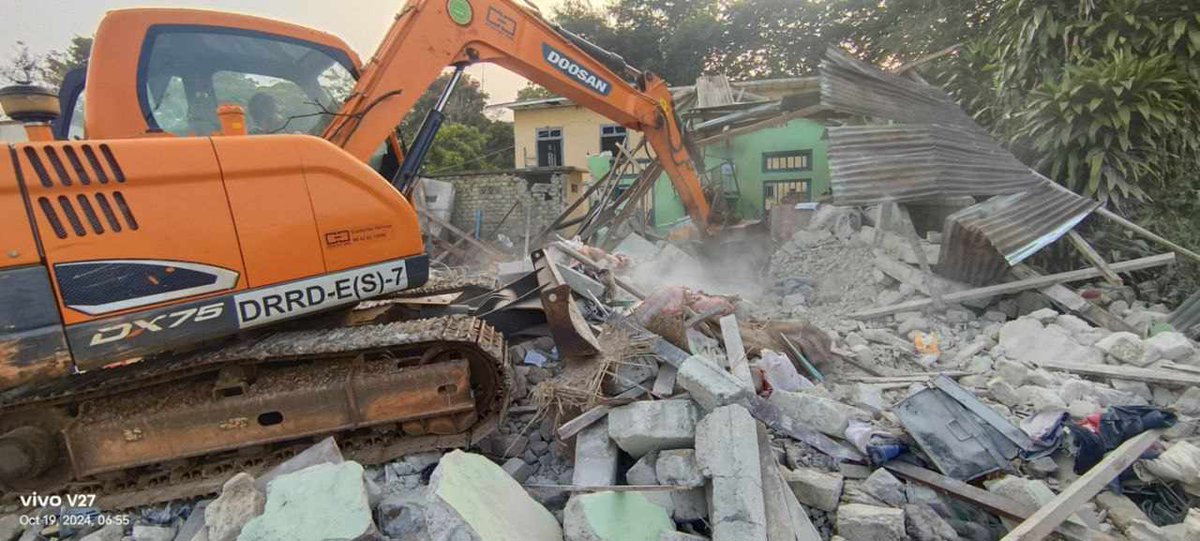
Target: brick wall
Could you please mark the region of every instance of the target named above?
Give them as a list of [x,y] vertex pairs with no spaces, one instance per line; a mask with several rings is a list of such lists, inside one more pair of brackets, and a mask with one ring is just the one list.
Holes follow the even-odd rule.
[[432,178],[453,183],[455,189],[454,206],[451,221],[455,226],[469,233],[475,231],[476,211],[481,211],[481,233],[485,240],[495,242],[499,234],[505,234],[519,250],[524,240],[527,212],[529,216],[530,235],[536,235],[552,223],[567,206],[568,190],[571,185],[579,186],[582,172],[573,168],[539,168],[531,169],[436,176]]

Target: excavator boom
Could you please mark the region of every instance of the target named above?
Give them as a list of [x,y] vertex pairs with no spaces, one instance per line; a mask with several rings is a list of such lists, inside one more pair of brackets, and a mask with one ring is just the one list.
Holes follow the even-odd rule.
[[412,108],[427,87],[449,66],[483,62],[498,64],[580,105],[593,110],[630,129],[641,131],[656,154],[694,223],[704,233],[708,227],[709,209],[700,180],[673,108],[673,101],[667,83],[651,73],[639,73],[634,83],[627,82],[609,66],[577,45],[578,39],[557,30],[532,9],[512,0],[409,0],[374,55],[364,66],[357,85],[335,121],[325,131],[324,137],[364,161]]

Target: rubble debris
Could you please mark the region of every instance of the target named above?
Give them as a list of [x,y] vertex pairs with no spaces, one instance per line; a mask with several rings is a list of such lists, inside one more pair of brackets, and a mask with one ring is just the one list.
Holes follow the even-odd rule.
[[848,540],[894,541],[902,541],[907,539],[904,510],[899,509],[853,503],[840,506],[837,513],[837,531],[838,535]]
[[580,486],[604,486],[616,484],[617,476],[618,449],[616,444],[609,436],[609,426],[608,419],[604,419],[579,432],[575,441],[575,450],[574,473],[572,484]]
[[711,411],[716,408],[745,401],[751,394],[740,380],[729,372],[719,367],[712,361],[702,356],[691,356],[677,370],[677,384],[690,393],[691,398],[706,411]]
[[636,492],[601,492],[592,494],[572,496],[565,509],[563,524],[565,541],[658,541],[663,533],[675,532],[675,525],[663,508],[650,502],[645,496]]
[[785,480],[801,503],[824,511],[831,512],[835,511],[841,498],[845,478],[840,474],[827,473],[811,468],[801,468],[794,470],[785,470],[783,474]]
[[903,506],[906,531],[910,539],[917,541],[952,541],[960,538],[954,528],[929,506],[917,504],[908,504]]
[[[268,484],[265,508],[262,514],[252,519],[243,526],[237,539],[241,541],[266,541],[280,539],[306,540],[345,539],[358,539],[376,531],[363,482],[363,467],[355,462],[344,462],[340,464],[323,463],[278,476]],[[231,519],[226,528],[233,527]]]
[[266,497],[255,485],[255,478],[245,473],[240,473],[229,479],[223,486],[220,496],[204,508],[203,515],[209,541],[234,541],[248,522],[265,511]]
[[777,406],[788,416],[827,435],[837,437],[843,437],[851,419],[858,418],[869,419],[870,415],[863,411],[835,400],[810,393],[795,393],[783,391],[772,392],[769,402]]
[[487,540],[523,539],[534,541],[557,541],[562,539],[562,529],[554,516],[533,498],[498,466],[480,455],[453,451],[444,455],[431,476],[429,486],[429,502],[425,512],[429,536],[436,541],[465,538]]
[[649,452],[655,450],[688,448],[693,447],[697,422],[700,418],[700,411],[691,400],[662,400],[649,402],[637,402],[613,409],[609,414],[609,435],[621,449],[637,459]]
[[755,422],[744,408],[734,405],[716,408],[701,419],[696,427],[696,459],[705,475],[709,479],[710,522],[714,541],[765,541],[767,533],[762,475],[759,464]]

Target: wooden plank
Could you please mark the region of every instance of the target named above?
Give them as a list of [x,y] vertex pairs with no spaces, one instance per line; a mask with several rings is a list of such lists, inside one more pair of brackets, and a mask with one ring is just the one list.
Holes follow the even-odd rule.
[[796,498],[795,494],[785,480],[770,444],[767,428],[761,423],[756,423],[761,477],[766,520],[767,537],[768,541],[821,541],[821,536]]
[[[559,242],[554,245],[561,252],[578,261],[585,266],[592,270],[599,271],[603,270],[597,263],[573,248],[562,242]],[[618,277],[613,274],[614,283],[635,297],[640,300],[644,300],[647,296],[635,286]]]
[[1159,364],[1164,368],[1192,373],[1196,374],[1200,374],[1200,367],[1180,364],[1169,361],[1163,361]]
[[1138,459],[1143,452],[1158,440],[1161,430],[1150,430],[1131,438],[1109,453],[1099,462],[1049,502],[1008,533],[1001,541],[1039,541],[1054,531],[1056,527],[1075,513],[1076,509],[1090,500],[1118,475],[1124,471]]
[[744,388],[748,389],[750,393],[754,394],[754,385],[740,331],[735,315],[731,314],[723,317],[719,320],[728,361],[728,367],[734,376],[740,380]]
[[[904,233],[906,238],[918,261],[920,268],[928,280],[932,281],[936,277],[928,260],[928,256],[921,245],[915,224],[912,219],[907,207],[897,204],[903,224]],[[942,291],[938,288],[932,288],[929,293],[932,299],[932,306],[938,310],[943,310],[945,307]]]
[[1077,374],[1143,382],[1166,386],[1179,387],[1200,386],[1200,375],[1191,375],[1173,370],[1161,370],[1135,367],[1131,366],[1105,365],[1087,365],[1058,361],[1044,361],[1037,363],[1043,368],[1069,372]]
[[1112,270],[1108,264],[1094,248],[1076,230],[1070,230],[1067,234],[1067,238],[1074,247],[1100,271],[1105,280],[1114,285],[1123,285],[1123,280]]
[[[883,466],[903,478],[932,488],[950,496],[977,506],[989,512],[1008,519],[1024,521],[1036,511],[1016,501],[976,487],[959,480],[947,477],[933,471],[910,464],[897,461],[892,461]],[[1081,541],[1110,538],[1104,533],[1089,529],[1079,524],[1065,522],[1060,524],[1057,531],[1070,539]]]
[[[943,302],[956,303],[967,300],[992,296],[1015,293],[1032,289],[1036,289],[1062,283],[1088,280],[1101,276],[1096,268],[1089,268],[1000,284],[943,295]],[[870,319],[905,311],[919,310],[933,304],[931,299],[921,299],[884,307],[861,311],[850,315],[852,319]],[[1175,261],[1175,254],[1168,253],[1111,264],[1114,271],[1127,272],[1170,264]]]

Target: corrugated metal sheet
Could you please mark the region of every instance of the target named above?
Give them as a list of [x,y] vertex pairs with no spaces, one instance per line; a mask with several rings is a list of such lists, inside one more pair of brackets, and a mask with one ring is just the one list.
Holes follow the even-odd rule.
[[998,196],[955,213],[946,219],[937,271],[944,276],[978,285],[993,282],[1011,266],[1020,262],[1059,238],[1078,224],[1100,204],[1096,201],[1082,197],[1049,183],[1042,184],[1022,193]]
[[853,58],[836,48],[830,48],[820,66],[820,81],[822,103],[837,111],[849,114],[908,123],[930,123],[953,124],[985,134],[958,106],[945,92],[938,88],[887,72]]
[[1020,192],[1036,186],[1042,181],[1025,166],[987,136],[974,130],[955,125],[927,124],[898,124],[829,127],[828,157],[834,202],[839,205],[868,205],[886,202],[912,202],[963,196],[987,196]]
[[1177,330],[1186,334],[1194,339],[1200,334],[1194,328],[1200,324],[1200,291],[1198,291],[1187,298],[1169,317],[1167,322]]

